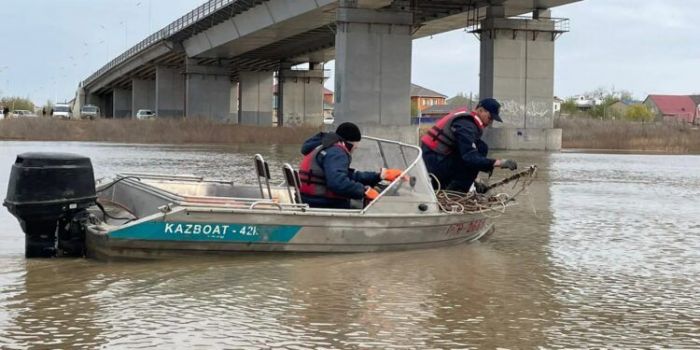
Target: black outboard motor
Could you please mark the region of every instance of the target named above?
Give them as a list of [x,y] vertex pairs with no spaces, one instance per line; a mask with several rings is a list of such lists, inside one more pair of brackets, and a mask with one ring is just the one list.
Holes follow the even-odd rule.
[[25,153],[17,156],[16,162],[12,167],[6,198],[3,204],[18,219],[25,234],[25,257],[77,256],[83,256],[85,252],[85,231],[84,224],[89,216],[86,208],[96,204],[96,195],[93,169],[89,158],[69,153]]

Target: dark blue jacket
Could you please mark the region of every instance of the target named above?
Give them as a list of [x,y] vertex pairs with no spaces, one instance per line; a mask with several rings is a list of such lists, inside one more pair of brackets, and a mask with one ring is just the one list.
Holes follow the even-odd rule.
[[431,150],[426,146],[422,144],[423,158],[428,171],[436,176],[440,183],[440,188],[445,189],[453,185],[450,189],[458,190],[464,192],[468,191],[479,172],[491,172],[494,167],[495,160],[486,157],[489,148],[481,139],[482,131],[470,117],[459,117],[452,122],[452,128],[457,145],[455,151],[448,155],[444,155]]
[[[321,145],[328,146],[325,150],[325,155],[319,153],[317,157],[317,161],[324,170],[327,188],[333,192],[339,195],[354,199],[364,199],[365,185],[374,186],[381,181],[379,172],[368,172],[356,171],[349,167],[351,159],[349,155],[341,148],[337,146],[332,146],[338,138],[334,133],[325,133],[321,132],[313,136],[304,142],[301,149],[301,153],[305,155],[311,152],[317,147]],[[349,207],[349,200],[322,198],[311,198],[311,196],[304,196],[304,201],[312,206],[331,207]]]
[[452,124],[454,134],[458,144],[459,157],[467,167],[484,172],[488,172],[492,171],[494,167],[495,159],[491,159],[486,157],[480,153],[477,146],[481,142],[482,132],[472,119],[464,117],[455,119]]

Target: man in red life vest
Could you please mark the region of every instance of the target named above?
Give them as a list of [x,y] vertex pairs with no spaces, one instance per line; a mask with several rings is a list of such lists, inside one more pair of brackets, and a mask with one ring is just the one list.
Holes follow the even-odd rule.
[[361,139],[361,132],[355,124],[346,122],[339,125],[334,133],[319,133],[308,139],[303,145],[301,151],[304,156],[299,167],[299,174],[301,182],[300,190],[302,202],[312,207],[344,209],[351,209],[351,199],[375,199],[379,194],[373,187],[383,180],[393,181],[401,175],[402,170],[382,168],[379,172],[367,172],[357,171],[349,167],[353,150]]
[[[483,130],[495,121],[503,122],[499,115],[500,106],[499,102],[492,98],[485,98],[479,102],[475,110],[470,112],[465,108],[456,109],[440,119],[421,139],[421,144],[424,161],[429,172],[437,178],[441,189],[463,192],[468,192],[475,180],[479,171],[490,172],[496,167],[505,168],[512,170],[517,169],[517,163],[512,160],[487,158],[488,148],[487,144],[481,140]],[[433,185],[437,188],[435,181]]]

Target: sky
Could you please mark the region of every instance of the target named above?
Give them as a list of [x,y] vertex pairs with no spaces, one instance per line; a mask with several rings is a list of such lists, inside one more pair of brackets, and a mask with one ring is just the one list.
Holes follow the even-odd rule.
[[[649,94],[685,94],[700,93],[700,47],[698,41],[700,9],[695,0],[585,0],[553,9],[552,16],[570,18],[570,31],[557,39],[555,51],[555,96],[567,97],[598,89],[630,91],[636,99],[643,99]],[[0,96],[28,97],[37,104],[43,105],[47,100],[60,101],[73,99],[78,84],[110,60],[149,35],[202,4],[206,0],[0,0],[0,17],[4,27],[0,32]],[[462,29],[413,41],[412,82],[450,96],[460,93],[478,93],[479,79],[479,40]],[[326,65],[330,78],[325,86],[333,88],[333,61]]]

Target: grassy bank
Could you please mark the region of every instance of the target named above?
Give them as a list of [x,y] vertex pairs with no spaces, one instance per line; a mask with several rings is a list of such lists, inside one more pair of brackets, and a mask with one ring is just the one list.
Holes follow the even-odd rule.
[[671,124],[639,123],[623,121],[600,120],[585,118],[573,118],[569,119],[560,119],[555,122],[555,127],[562,129],[562,147],[570,149],[599,149],[622,150],[673,153],[700,153],[700,130],[696,127],[692,127],[686,124]]
[[[214,123],[205,119],[164,119],[144,121],[121,119],[104,119],[93,121],[73,120],[69,121],[43,118],[0,119],[0,140],[71,141],[119,142],[124,143],[211,144],[299,144],[315,132],[319,131],[320,127],[275,128]],[[601,149],[677,153],[700,153],[700,130],[686,125],[678,125],[599,120],[584,118],[557,119],[555,126],[563,129],[562,146],[569,149]]]
[[282,144],[298,144],[320,129],[311,127],[285,128],[262,127],[215,123],[204,119],[163,119],[142,121],[126,119],[102,119],[94,121],[84,120],[61,120],[44,118],[0,119],[0,140],[70,141],[120,142],[125,143],[210,144],[267,144],[271,143]]

